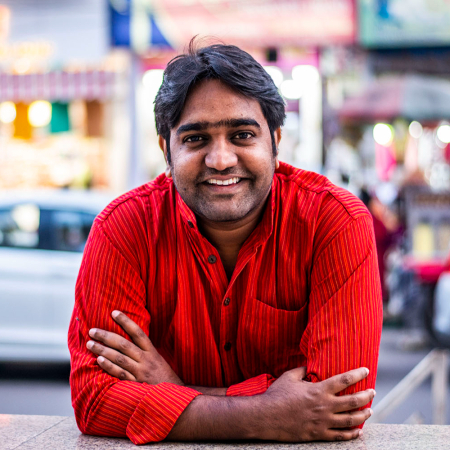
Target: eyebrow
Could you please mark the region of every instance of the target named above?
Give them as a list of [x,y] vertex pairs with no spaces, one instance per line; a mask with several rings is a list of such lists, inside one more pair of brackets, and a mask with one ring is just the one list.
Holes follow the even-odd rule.
[[257,127],[259,130],[261,127],[258,122],[253,119],[249,118],[242,118],[238,119],[227,119],[216,122],[211,122],[205,121],[189,123],[182,125],[177,129],[176,134],[179,135],[185,132],[192,131],[202,131],[208,128],[217,128],[223,126],[233,128],[237,128],[243,126],[252,126]]

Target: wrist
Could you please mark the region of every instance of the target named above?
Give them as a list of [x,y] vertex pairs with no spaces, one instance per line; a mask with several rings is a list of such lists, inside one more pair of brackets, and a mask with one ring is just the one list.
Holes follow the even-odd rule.
[[247,426],[248,434],[245,439],[254,440],[272,440],[270,414],[271,407],[269,403],[269,398],[263,394],[250,397],[242,397],[241,399],[247,402],[251,403],[250,409],[251,413],[245,416],[249,418]]

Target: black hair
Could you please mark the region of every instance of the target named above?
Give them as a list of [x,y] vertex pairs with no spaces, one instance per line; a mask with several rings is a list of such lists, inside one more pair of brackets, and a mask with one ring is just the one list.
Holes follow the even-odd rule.
[[366,207],[368,207],[369,204],[372,199],[371,195],[369,193],[365,188],[361,188],[360,194],[359,197]]
[[273,154],[277,154],[274,131],[283,125],[285,117],[285,104],[270,76],[258,62],[248,53],[235,46],[218,44],[198,48],[194,37],[190,42],[187,54],[180,55],[172,59],[165,69],[163,81],[155,100],[155,117],[157,132],[166,140],[168,161],[170,164],[170,131],[179,122],[186,100],[191,89],[202,80],[216,79],[221,81],[240,94],[258,101],[268,125],[272,140]]

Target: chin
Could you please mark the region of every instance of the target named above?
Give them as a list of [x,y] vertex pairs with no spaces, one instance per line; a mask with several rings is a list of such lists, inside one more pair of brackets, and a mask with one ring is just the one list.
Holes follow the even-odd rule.
[[200,215],[206,219],[210,221],[217,222],[235,222],[245,218],[251,211],[247,208],[240,208],[239,210],[221,209],[220,208],[212,210],[205,210],[203,207],[203,210],[199,211]]

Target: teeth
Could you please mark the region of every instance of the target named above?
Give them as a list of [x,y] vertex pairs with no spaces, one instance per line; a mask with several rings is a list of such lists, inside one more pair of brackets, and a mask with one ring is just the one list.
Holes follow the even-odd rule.
[[240,178],[236,177],[233,178],[228,180],[222,180],[210,179],[206,181],[210,184],[222,185],[226,185],[225,186],[238,183],[240,180]]

